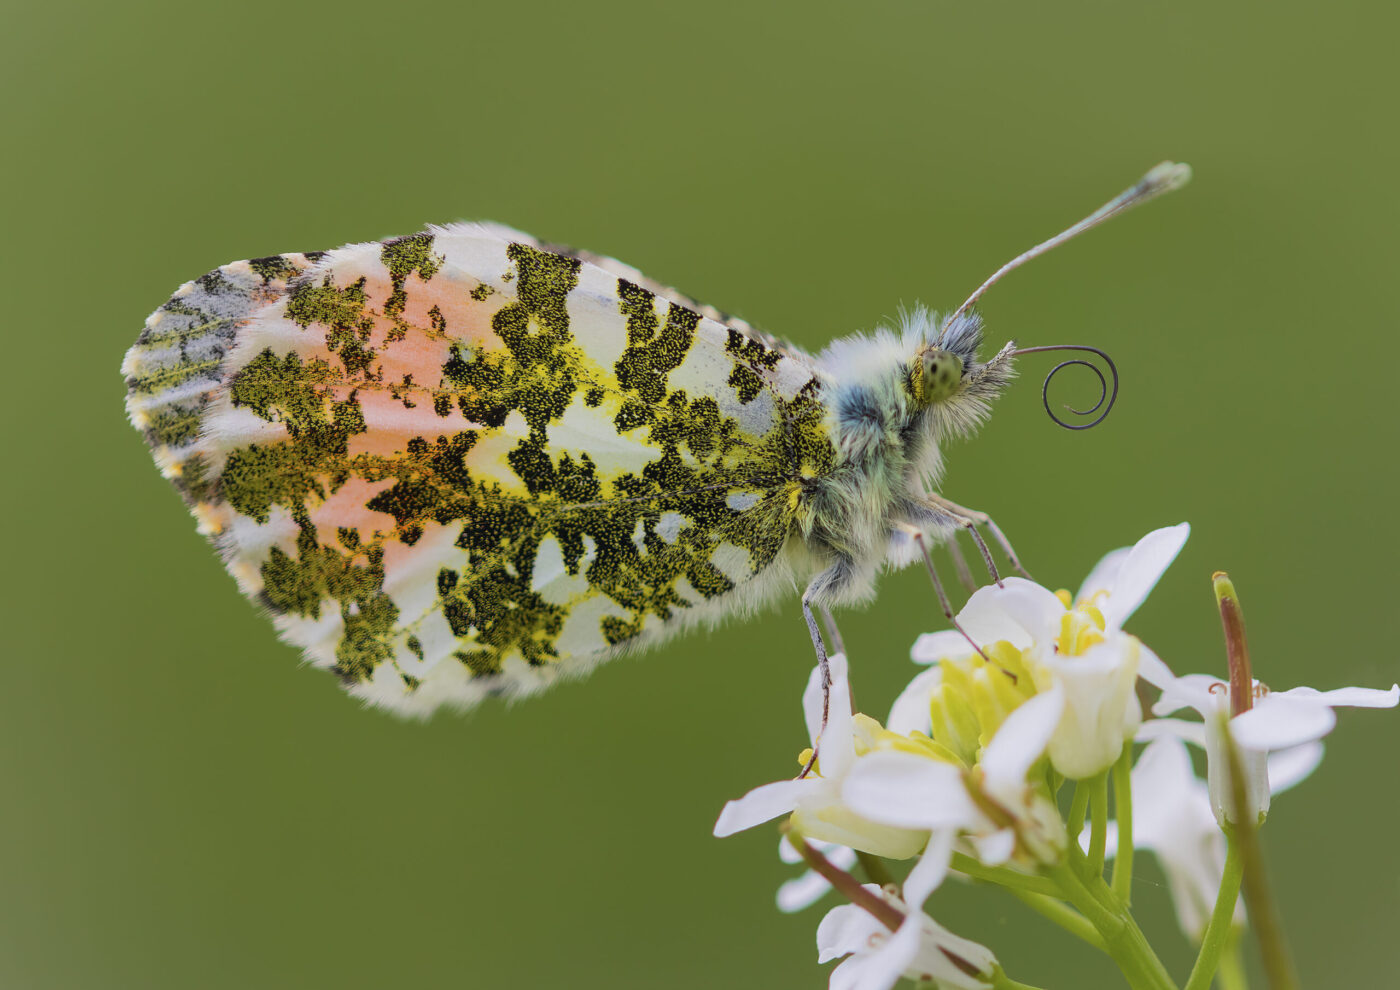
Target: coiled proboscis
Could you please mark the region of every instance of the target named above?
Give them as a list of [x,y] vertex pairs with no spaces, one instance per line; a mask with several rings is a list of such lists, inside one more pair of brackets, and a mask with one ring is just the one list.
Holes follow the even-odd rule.
[[[1089,352],[1099,357],[1107,367],[1112,380],[1111,388],[1102,370],[1091,361],[1081,358],[1074,358],[1063,361],[1053,367],[1046,375],[1042,385],[1042,398],[1044,407],[1048,415],[1057,425],[1070,430],[1086,430],[1098,425],[1106,418],[1115,403],[1119,389],[1119,378],[1115,363],[1104,350],[1088,345],[1043,345],[1017,349],[1012,353],[1017,356],[1033,353],[1056,351],[1078,351]],[[1052,379],[1065,368],[1077,365],[1089,368],[1098,378],[1101,389],[1099,398],[1094,405],[1086,409],[1078,409],[1065,404],[1066,409],[1073,415],[1083,417],[1098,415],[1087,423],[1072,423],[1060,418],[1051,406],[1048,393]]]

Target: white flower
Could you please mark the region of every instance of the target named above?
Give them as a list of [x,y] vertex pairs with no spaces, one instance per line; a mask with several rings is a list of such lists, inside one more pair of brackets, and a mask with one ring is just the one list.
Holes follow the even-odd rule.
[[[1225,837],[1216,822],[1205,782],[1195,776],[1186,746],[1177,734],[1153,730],[1145,734],[1157,734],[1142,753],[1132,771],[1133,845],[1154,852],[1166,874],[1181,929],[1198,943],[1205,932],[1221,883],[1226,852]],[[1270,788],[1275,794],[1305,779],[1321,758],[1322,744],[1314,742],[1274,755],[1268,766]],[[1117,844],[1117,823],[1109,823],[1106,852],[1112,857]],[[1235,924],[1244,924],[1244,905],[1237,901],[1234,916]],[[1087,827],[1080,840],[1083,847],[1088,849],[1090,831]],[[1161,720],[1143,726],[1161,725]]]
[[1268,812],[1270,801],[1268,753],[1289,750],[1322,738],[1336,725],[1335,706],[1393,708],[1400,703],[1400,685],[1393,685],[1389,691],[1351,687],[1322,692],[1306,686],[1273,693],[1258,681],[1253,681],[1253,707],[1232,718],[1230,685],[1204,674],[1169,678],[1157,684],[1163,692],[1152,712],[1166,716],[1186,706],[1197,710],[1205,724],[1163,718],[1147,723],[1138,738],[1171,733],[1193,742],[1203,742],[1207,753],[1209,795],[1214,816],[1221,825],[1234,821],[1225,728],[1237,747],[1244,777],[1245,814],[1260,822]]
[[[1163,664],[1134,637],[1123,632],[1120,626],[1132,615],[1179,552],[1190,531],[1186,523],[1151,532],[1133,547],[1111,552],[1093,569],[1072,606],[1066,599],[1026,579],[1007,577],[1003,587],[990,586],[977,590],[959,614],[959,622],[974,642],[988,646],[1004,640],[1019,650],[1037,691],[1046,692],[1053,686],[1061,687],[1061,712],[1048,750],[1053,767],[1068,779],[1085,779],[1111,767],[1142,720],[1134,690],[1139,673],[1155,682],[1171,676]],[[915,661],[969,654],[966,642],[958,649],[953,634],[942,633],[920,638],[913,650]]]
[[[778,909],[785,913],[796,913],[814,904],[832,889],[831,884],[814,870],[808,869],[800,875],[783,883],[779,888],[776,898]],[[856,852],[849,847],[819,840],[811,840],[810,844],[834,866],[848,873],[857,862]],[[804,863],[802,856],[784,836],[779,841],[779,856],[782,861],[789,864]]]
[[802,701],[809,734],[818,753],[818,763],[806,777],[778,781],[755,788],[741,798],[726,804],[714,828],[714,835],[724,837],[791,812],[793,827],[804,837],[831,842],[892,859],[905,859],[915,855],[927,844],[927,832],[879,824],[859,816],[842,801],[841,792],[845,776],[857,761],[857,752],[869,749],[880,726],[872,718],[852,715],[846,658],[838,653],[829,659],[832,681],[826,730],[821,732],[822,694],[818,669],[814,668]]
[[910,876],[945,867],[932,859],[943,833],[965,836],[981,860],[992,866],[1006,862],[1018,851],[1037,862],[1056,862],[1066,843],[1060,814],[1043,790],[1027,780],[1028,772],[1045,751],[1063,708],[1062,690],[1057,686],[1019,706],[1007,717],[983,751],[977,765],[969,770],[935,757],[902,750],[884,750],[864,755],[848,773],[842,793],[853,811],[869,819],[909,829],[927,829],[933,833],[928,850]]
[[[983,990],[990,985],[997,962],[992,952],[982,945],[954,935],[923,913],[918,905],[909,905],[872,883],[864,888],[906,916],[904,921],[894,933],[863,908],[846,904],[832,909],[820,922],[817,934],[820,963],[843,956],[849,956],[830,973],[830,990],[889,990],[902,976],[960,990]],[[972,975],[950,958],[949,953],[982,976]]]

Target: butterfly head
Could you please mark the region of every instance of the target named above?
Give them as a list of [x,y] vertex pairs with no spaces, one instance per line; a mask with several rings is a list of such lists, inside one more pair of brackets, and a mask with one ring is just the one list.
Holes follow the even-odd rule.
[[981,317],[974,312],[962,313],[940,328],[932,314],[917,310],[904,315],[904,337],[911,352],[905,363],[903,386],[911,406],[926,418],[939,436],[965,434],[975,428],[989,412],[990,404],[1013,377],[1012,359],[1014,344],[1009,343],[986,362],[978,360],[977,352],[983,338]]
[[960,388],[966,369],[966,363],[963,358],[931,343],[922,349],[910,360],[908,374],[908,392],[919,407],[927,407],[951,398]]

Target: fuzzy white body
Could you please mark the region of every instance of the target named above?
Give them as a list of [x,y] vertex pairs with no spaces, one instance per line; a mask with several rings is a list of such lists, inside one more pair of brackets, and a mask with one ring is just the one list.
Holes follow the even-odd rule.
[[[973,314],[961,317],[943,333],[936,315],[920,307],[902,314],[900,327],[846,337],[831,344],[816,360],[831,384],[822,395],[837,456],[837,468],[819,483],[814,494],[810,529],[803,534],[817,561],[827,558],[826,566],[813,575],[806,598],[815,604],[838,605],[867,600],[873,595],[875,577],[881,566],[905,567],[918,551],[909,535],[915,529],[936,544],[959,525],[928,498],[937,491],[943,475],[942,443],[951,437],[972,432],[990,411],[990,403],[1011,375],[1009,344],[975,376],[968,374],[981,333],[981,320]],[[911,357],[940,341],[943,349],[965,360],[964,383],[944,401],[922,405],[906,386]]]

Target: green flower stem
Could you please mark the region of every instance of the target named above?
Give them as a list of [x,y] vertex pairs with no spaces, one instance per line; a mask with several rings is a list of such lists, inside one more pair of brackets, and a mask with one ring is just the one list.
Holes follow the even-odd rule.
[[1184,990],[1207,990],[1219,964],[1221,952],[1225,946],[1233,926],[1234,909],[1238,898],[1243,869],[1243,860],[1239,846],[1233,835],[1227,833],[1227,852],[1219,893],[1196,960]]
[[1237,845],[1241,862],[1243,897],[1252,921],[1266,978],[1272,990],[1298,990],[1300,985],[1282,928],[1280,913],[1270,890],[1257,821],[1244,811],[1247,805],[1246,787],[1239,749],[1227,729],[1225,749],[1229,760],[1232,804],[1237,825],[1226,835],[1232,851]]
[[1112,875],[1111,887],[1114,894],[1125,906],[1131,903],[1134,846],[1133,841],[1131,784],[1130,777],[1133,758],[1133,745],[1129,740],[1113,769],[1114,804],[1117,823],[1117,846]]
[[1066,851],[1069,864],[1078,876],[1088,892],[1097,899],[1104,908],[1111,912],[1120,910],[1122,905],[1103,881],[1100,875],[1095,874],[1091,871],[1087,857],[1075,841],[1071,841]]
[[1090,800],[1092,827],[1088,857],[1088,866],[1091,876],[1101,877],[1104,867],[1106,848],[1108,801],[1107,772],[1095,776],[1091,782]]
[[1060,889],[1055,883],[1045,878],[1021,873],[1007,868],[985,866],[972,857],[962,853],[955,852],[952,857],[951,868],[972,878],[991,883],[1015,890],[1022,890],[1050,897],[1060,897]]
[[996,990],[1040,990],[1040,988],[1014,980],[1007,976],[999,966],[994,969],[992,976],[992,987]]
[[[1063,897],[1093,925],[1105,943],[1105,950],[1115,962],[1134,990],[1177,990],[1176,985],[1126,908],[1116,900],[1103,882],[1097,878],[1092,882],[1103,888],[1102,894],[1091,893],[1091,884],[1086,884],[1067,862],[1054,868],[1051,877],[1060,885]],[[1105,897],[1117,906],[1108,907],[1100,899]]]
[[1067,822],[1067,827],[1071,845],[1076,844],[1083,828],[1089,797],[1089,790],[1083,781],[1075,781],[1075,789]]
[[1076,911],[1054,898],[1017,888],[1007,888],[1010,893],[1029,907],[1063,929],[1101,951],[1108,951],[1105,943],[1095,928]]
[[1216,975],[1217,983],[1221,990],[1248,990],[1248,981],[1242,958],[1240,947],[1243,934],[1243,927],[1234,927],[1227,939],[1225,948],[1221,956],[1219,968]]
[[[1270,891],[1258,829],[1262,819],[1257,810],[1250,808],[1240,752],[1229,729],[1229,721],[1222,713],[1220,729],[1228,762],[1230,795],[1229,820],[1237,824],[1227,834],[1231,855],[1238,851],[1241,862],[1243,896],[1254,927],[1267,980],[1274,990],[1297,990],[1299,982],[1283,932],[1280,914]],[[1241,606],[1234,586],[1225,572],[1217,571],[1212,578],[1225,636],[1230,677],[1231,717],[1237,717],[1252,708],[1254,691],[1247,640]]]

